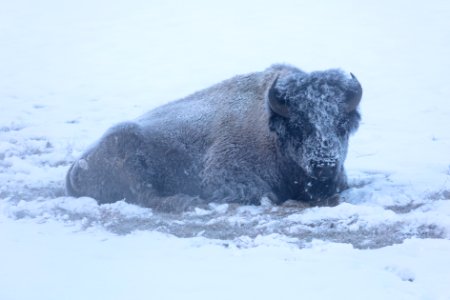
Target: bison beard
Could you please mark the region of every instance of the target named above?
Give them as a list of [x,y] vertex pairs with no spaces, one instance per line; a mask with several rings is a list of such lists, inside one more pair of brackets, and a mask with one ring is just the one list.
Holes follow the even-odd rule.
[[69,169],[66,180],[67,194],[74,196],[90,196],[102,203],[109,203],[124,199],[129,202],[166,211],[181,211],[211,202],[228,203],[258,204],[264,195],[277,204],[290,200],[305,201],[313,205],[336,205],[337,194],[348,186],[343,165],[347,152],[349,135],[357,129],[360,118],[357,108],[362,96],[361,86],[353,74],[334,69],[326,71],[307,73],[288,65],[274,65],[264,71],[234,77],[180,100],[165,105],[149,112],[132,122],[122,123],[112,128],[94,145],[83,154]]

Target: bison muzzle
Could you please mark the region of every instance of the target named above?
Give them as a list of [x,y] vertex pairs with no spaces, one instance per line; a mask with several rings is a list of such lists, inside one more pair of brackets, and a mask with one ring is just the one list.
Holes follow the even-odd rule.
[[348,186],[343,164],[347,154],[349,135],[357,129],[360,118],[358,108],[362,95],[361,85],[353,74],[336,69],[307,73],[288,65],[274,65],[264,71],[234,77],[182,99],[157,108],[130,122],[119,124],[108,130],[102,138],[82,155],[69,169],[66,180],[66,188],[69,195],[94,197],[100,203],[109,203],[124,199],[128,202],[167,211],[178,211],[212,202],[225,203],[259,204],[262,197],[267,197],[274,203],[279,204],[289,200],[305,201],[313,205],[326,204]]

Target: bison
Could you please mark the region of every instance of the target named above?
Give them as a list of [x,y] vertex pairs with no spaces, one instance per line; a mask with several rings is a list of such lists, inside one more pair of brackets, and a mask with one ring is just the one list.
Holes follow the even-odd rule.
[[224,203],[259,204],[263,197],[267,197],[275,204],[280,204],[288,200],[297,200],[316,205],[326,205],[348,186],[344,166],[350,134],[357,129],[360,118],[358,108],[362,95],[361,85],[353,74],[337,69],[307,73],[290,65],[274,65],[263,71],[236,76],[177,101],[172,102],[150,111],[133,121],[119,124],[109,129],[99,141],[89,149],[70,167],[66,179],[66,190],[69,195],[94,197],[100,203],[108,203],[121,200],[165,211],[181,211],[211,202]]

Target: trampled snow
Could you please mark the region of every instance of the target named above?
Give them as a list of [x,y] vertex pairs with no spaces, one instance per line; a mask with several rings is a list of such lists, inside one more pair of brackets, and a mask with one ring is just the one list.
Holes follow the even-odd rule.
[[[230,299],[234,298],[283,299],[450,299],[450,107],[450,55],[450,5],[445,1],[288,1],[155,1],[41,1],[19,0],[2,3],[0,12],[0,299]],[[265,200],[261,206],[211,205],[207,208],[174,215],[157,213],[122,201],[100,206],[91,198],[73,198],[64,196],[64,177],[70,164],[112,124],[134,118],[159,105],[178,98],[237,74],[257,71],[279,62],[290,63],[306,71],[341,68],[356,75],[365,90],[361,104],[362,125],[351,139],[346,165],[351,188],[343,193],[343,202],[336,207],[306,208],[293,202],[277,208]]]

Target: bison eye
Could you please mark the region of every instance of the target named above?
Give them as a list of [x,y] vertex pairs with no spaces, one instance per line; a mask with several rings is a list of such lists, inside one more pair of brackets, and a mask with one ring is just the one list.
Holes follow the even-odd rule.
[[358,128],[360,119],[361,117],[359,113],[360,112],[354,111],[350,113],[346,119],[346,124],[347,132],[352,133]]
[[298,140],[303,140],[304,138],[312,133],[313,127],[307,122],[293,122],[288,125],[288,130],[291,136],[296,138],[294,139]]
[[339,122],[337,127],[337,131],[340,136],[346,136],[348,134],[349,130],[349,121],[347,120],[343,120]]

